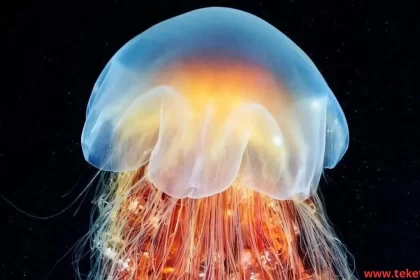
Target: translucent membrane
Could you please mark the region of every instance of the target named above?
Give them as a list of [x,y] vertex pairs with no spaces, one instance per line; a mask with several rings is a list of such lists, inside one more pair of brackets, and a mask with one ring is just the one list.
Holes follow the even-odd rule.
[[147,177],[158,189],[175,198],[201,198],[224,192],[236,179],[242,185],[277,199],[307,198],[316,190],[323,168],[333,168],[342,157],[348,146],[348,129],[344,115],[337,101],[318,70],[305,53],[283,34],[268,23],[248,13],[226,8],[209,8],[194,11],[165,21],[149,29],[132,40],[119,50],[106,66],[95,85],[89,103],[86,121],[82,136],[83,153],[88,162],[100,169],[117,172],[135,170],[149,162]]

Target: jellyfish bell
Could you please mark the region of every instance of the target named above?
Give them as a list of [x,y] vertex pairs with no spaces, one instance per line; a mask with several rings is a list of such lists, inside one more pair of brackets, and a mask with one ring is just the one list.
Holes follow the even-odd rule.
[[88,279],[278,279],[354,279],[347,262],[346,251],[335,236],[329,224],[316,191],[323,169],[334,167],[346,151],[348,144],[348,128],[342,109],[320,73],[305,53],[282,33],[266,22],[248,13],[228,8],[205,8],[184,14],[155,25],[130,41],[113,56],[95,83],[88,105],[81,143],[85,159],[95,167],[114,174],[108,184],[104,182],[98,205],[99,216],[92,227],[93,248],[97,262]]
[[323,168],[333,168],[346,151],[348,143],[348,129],[344,115],[336,99],[320,73],[306,54],[282,33],[265,21],[248,13],[228,8],[206,8],[184,14],[155,25],[130,41],[117,52],[107,65],[95,85],[88,106],[87,118],[82,137],[83,152],[87,161],[100,169],[117,172],[134,170],[149,162],[148,176],[157,188],[176,198],[200,198],[223,192],[236,180],[248,187],[278,199],[307,198],[316,190]]

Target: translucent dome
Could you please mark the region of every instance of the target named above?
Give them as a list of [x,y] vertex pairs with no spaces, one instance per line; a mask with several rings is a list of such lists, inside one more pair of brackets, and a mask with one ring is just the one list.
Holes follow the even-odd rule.
[[130,171],[148,164],[148,178],[157,188],[176,198],[202,198],[224,191],[237,180],[243,185],[278,199],[307,198],[316,190],[323,168],[333,168],[347,150],[349,133],[345,117],[339,104],[317,68],[305,53],[281,32],[260,18],[239,10],[215,7],[196,10],[159,23],[131,40],[112,57],[96,82],[88,105],[86,121],[81,139],[84,156],[89,163],[102,170],[117,172]]

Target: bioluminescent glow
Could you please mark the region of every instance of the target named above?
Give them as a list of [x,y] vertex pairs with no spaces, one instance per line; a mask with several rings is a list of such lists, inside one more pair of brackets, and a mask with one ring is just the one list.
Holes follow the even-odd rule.
[[108,63],[94,86],[82,135],[83,152],[87,162],[111,175],[103,182],[98,199],[98,216],[91,229],[94,264],[88,278],[121,280],[194,279],[225,280],[238,279],[355,279],[348,264],[347,253],[329,225],[317,192],[317,187],[324,168],[334,168],[348,148],[349,132],[344,114],[331,90],[314,64],[302,50],[282,33],[263,20],[246,12],[225,8],[207,8],[193,11],[159,23],[131,40],[116,53]]

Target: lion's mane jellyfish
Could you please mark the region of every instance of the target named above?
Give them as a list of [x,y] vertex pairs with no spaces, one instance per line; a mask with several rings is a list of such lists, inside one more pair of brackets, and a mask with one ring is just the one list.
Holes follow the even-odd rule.
[[88,278],[120,280],[195,279],[221,280],[244,279],[355,279],[348,263],[346,250],[336,237],[328,222],[316,190],[324,168],[334,168],[348,147],[348,129],[342,109],[317,68],[303,51],[282,33],[265,21],[248,13],[228,8],[205,8],[184,14],[155,25],[130,41],[113,56],[96,82],[88,105],[86,122],[82,134],[83,153],[89,163],[108,174],[102,181],[97,200],[97,213],[89,235],[95,262]]

